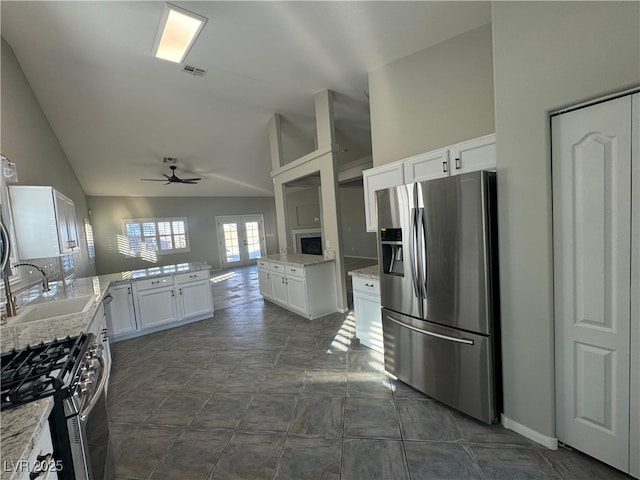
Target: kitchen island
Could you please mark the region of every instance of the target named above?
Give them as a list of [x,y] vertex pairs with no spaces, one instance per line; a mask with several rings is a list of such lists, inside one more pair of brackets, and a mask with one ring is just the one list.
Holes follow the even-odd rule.
[[[50,292],[42,293],[39,286],[21,293],[18,297],[18,302],[21,306],[18,315],[8,318],[6,324],[0,327],[1,348],[3,352],[70,336],[74,337],[82,333],[94,331],[99,317],[104,317],[102,308],[104,298],[108,296],[110,288],[129,284],[133,281],[158,281],[180,275],[205,275],[209,277],[209,265],[202,263],[187,263],[98,276],[74,279],[68,282],[50,282]],[[21,478],[25,473],[28,464],[30,469],[36,461],[34,455],[38,455],[34,448],[41,449],[39,442],[48,438],[50,445],[49,429],[47,419],[54,403],[52,397],[47,397],[2,412],[2,425],[0,459],[3,468],[0,468],[0,480]],[[63,315],[56,306],[64,302],[80,300],[81,310]],[[33,320],[35,309],[41,316],[51,312],[52,316]]]
[[337,311],[335,268],[335,262],[333,258],[326,258],[320,255],[300,254],[275,254],[257,259],[260,292],[264,299],[277,304],[308,319],[314,319]]

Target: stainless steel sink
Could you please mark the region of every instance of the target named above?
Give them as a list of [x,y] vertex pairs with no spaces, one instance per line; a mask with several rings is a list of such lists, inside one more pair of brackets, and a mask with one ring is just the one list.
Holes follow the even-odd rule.
[[90,308],[96,298],[92,295],[84,295],[86,296],[75,297],[67,299],[57,300],[25,306],[23,311],[14,317],[13,324],[21,324],[35,321],[48,319],[67,315],[85,312]]

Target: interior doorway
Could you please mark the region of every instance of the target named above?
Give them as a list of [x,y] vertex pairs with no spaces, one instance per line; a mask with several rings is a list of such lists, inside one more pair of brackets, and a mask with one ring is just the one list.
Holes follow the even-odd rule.
[[266,253],[266,245],[263,216],[260,213],[255,215],[227,216],[222,216],[216,217],[216,221],[218,234],[218,241],[220,246],[221,268],[227,268],[255,264],[257,259]]

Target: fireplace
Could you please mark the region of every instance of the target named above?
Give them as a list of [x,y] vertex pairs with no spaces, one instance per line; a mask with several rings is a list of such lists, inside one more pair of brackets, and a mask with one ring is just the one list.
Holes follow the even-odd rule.
[[320,235],[315,237],[306,237],[300,238],[301,246],[301,253],[305,254],[322,255],[322,241]]

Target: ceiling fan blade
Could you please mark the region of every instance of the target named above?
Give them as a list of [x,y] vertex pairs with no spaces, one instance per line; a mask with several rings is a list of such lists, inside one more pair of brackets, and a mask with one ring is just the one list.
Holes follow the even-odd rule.
[[165,179],[171,180],[171,176],[168,175],[163,173],[162,175],[165,177],[167,178]]
[[139,180],[148,181],[166,181],[163,179],[150,179],[144,178]]
[[187,180],[182,180],[181,183],[188,184],[197,184],[198,182],[193,179],[189,179]]
[[183,181],[181,182],[190,182],[199,181],[202,179],[200,178],[185,178],[181,180]]

